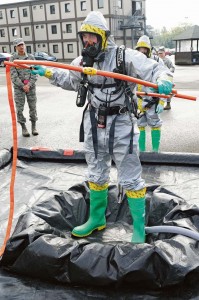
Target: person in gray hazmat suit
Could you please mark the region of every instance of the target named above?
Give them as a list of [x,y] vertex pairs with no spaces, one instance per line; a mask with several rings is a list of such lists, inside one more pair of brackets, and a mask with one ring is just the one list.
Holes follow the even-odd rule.
[[[29,108],[29,115],[32,127],[32,135],[38,135],[38,132],[36,128],[37,114],[36,104],[37,100],[36,93],[36,84],[37,76],[32,74],[29,69],[25,69],[12,67],[11,70],[11,79],[13,84],[14,90],[14,98],[16,106],[17,116],[17,122],[21,125],[22,129],[22,135],[25,137],[30,137],[29,133],[26,126],[26,119],[23,113],[25,104],[25,100],[27,97],[27,101]],[[33,55],[26,53],[25,48],[25,44],[22,38],[17,38],[12,42],[15,48],[15,52],[11,55],[10,61],[18,60],[33,60],[35,59]]]
[[[171,60],[167,57],[166,58],[166,53],[165,48],[166,47],[162,46],[160,47],[159,47],[158,51],[158,55],[163,61],[165,65],[170,71],[170,72],[174,73],[175,71],[175,67]],[[164,106],[164,110],[170,110],[171,108],[171,101],[172,97],[171,97],[167,99],[167,103],[165,107]]]
[[[81,237],[88,236],[95,230],[103,230],[106,226],[105,212],[107,207],[107,201],[109,177],[112,159],[114,160],[118,173],[118,179],[119,183],[125,190],[133,220],[133,230],[132,243],[145,243],[145,198],[146,190],[145,183],[141,176],[142,169],[139,157],[138,144],[139,132],[134,115],[133,110],[131,110],[130,101],[124,91],[124,82],[101,76],[89,76],[88,66],[98,69],[111,72],[116,69],[116,54],[118,48],[111,37],[104,16],[99,12],[93,11],[88,14],[81,27],[79,33],[80,38],[83,45],[82,55],[72,61],[72,65],[85,67],[84,75],[78,72],[72,71],[62,71],[58,69],[51,69],[40,66],[33,66],[32,73],[49,78],[52,84],[67,90],[73,90],[78,91],[79,97],[86,94],[85,92],[88,88],[87,95],[88,103],[84,113],[84,142],[85,156],[88,167],[88,171],[87,178],[90,190],[90,213],[88,221],[82,225],[75,227],[72,232],[72,236]],[[158,84],[158,89],[160,93],[170,94],[172,87],[172,76],[168,75],[164,68],[153,60],[149,60],[146,56],[136,50],[126,49],[125,54],[126,75],[137,76],[144,79]],[[129,84],[131,91],[137,84]],[[86,85],[83,84],[85,73],[86,75]]]
[[[156,98],[149,96],[142,96],[138,95],[137,100],[139,113],[138,125],[140,132],[139,143],[139,147],[140,151],[146,151],[146,127],[147,125],[151,127],[152,151],[157,152],[159,151],[161,132],[162,121],[158,115],[163,112],[164,108],[165,98]],[[135,49],[145,54],[148,58],[152,58],[164,66],[163,60],[157,56],[151,53],[151,45],[149,37],[143,34],[139,39],[136,45]],[[150,93],[151,89],[138,83],[137,87],[137,91],[140,92]]]

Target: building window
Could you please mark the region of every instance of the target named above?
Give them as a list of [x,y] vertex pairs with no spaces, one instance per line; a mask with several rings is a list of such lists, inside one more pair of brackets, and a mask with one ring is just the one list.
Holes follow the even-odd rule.
[[57,34],[57,26],[56,25],[52,25],[51,28],[52,35],[53,34]]
[[192,43],[192,51],[198,51],[197,44],[197,40],[193,40]]
[[43,9],[43,5],[40,5],[40,9]]
[[10,10],[10,16],[11,18],[15,18],[14,12],[15,14],[14,10]]
[[58,45],[53,45],[53,53],[58,53],[59,52],[58,49]]
[[15,36],[17,36],[17,29],[16,28],[12,28],[12,34],[13,38]]
[[85,11],[86,9],[86,1],[81,1],[80,3],[81,7],[81,11]]
[[66,33],[72,33],[72,24],[66,24]]
[[0,19],[3,19],[3,14],[1,10],[0,13]]
[[136,11],[140,11],[141,14],[142,8],[142,2],[140,1],[132,1],[132,13],[133,15]]
[[118,8],[122,9],[122,0],[118,0]]
[[65,12],[70,12],[71,11],[70,7],[70,3],[66,3],[65,6]]
[[23,17],[27,17],[28,15],[26,7],[24,10],[23,8]]
[[39,48],[42,46],[39,44],[36,46]]
[[55,14],[55,5],[50,5],[50,14]]
[[42,48],[46,47],[46,44],[41,45],[44,47]]
[[121,30],[122,30],[121,26],[124,24],[123,20],[119,20],[118,23],[118,29]]
[[33,6],[33,9],[36,10],[36,6]]
[[0,37],[5,37],[5,30],[4,29],[0,29]]
[[104,8],[104,0],[98,0],[98,9],[103,8]]
[[39,29],[39,25],[36,25],[36,29]]
[[44,27],[44,25],[41,25],[42,30]]
[[31,53],[31,46],[26,46],[26,49],[27,53]]
[[30,36],[30,31],[29,27],[26,27],[24,28],[25,36]]
[[6,47],[2,47],[2,52],[5,53],[7,52],[7,48]]
[[68,44],[67,47],[68,53],[73,53],[73,44]]

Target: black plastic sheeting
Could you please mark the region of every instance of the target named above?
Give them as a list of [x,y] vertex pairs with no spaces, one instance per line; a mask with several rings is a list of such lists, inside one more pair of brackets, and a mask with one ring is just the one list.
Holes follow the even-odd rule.
[[[84,179],[86,168],[83,152],[75,151],[72,156],[64,155],[64,150],[41,151],[32,151],[28,149],[19,149],[16,181],[15,188],[15,215],[13,225],[13,232],[0,263],[0,299],[122,299],[161,299],[162,295],[176,299],[195,299],[199,294],[199,273],[198,242],[185,236],[165,233],[147,235],[146,244],[135,245],[130,242],[132,233],[132,222],[125,195],[122,203],[118,203],[117,175],[114,165],[111,171],[111,180],[109,190],[109,200],[106,214],[107,226],[105,230],[100,232],[94,232],[91,236],[81,239],[73,239],[70,233],[73,227],[84,222],[88,218],[89,198],[89,190]],[[147,153],[141,156],[143,166],[143,176],[147,184],[147,203],[146,214],[147,226],[166,225],[178,226],[199,232],[199,177],[198,156],[189,154],[178,155],[163,153],[159,154]],[[9,179],[11,171],[11,164],[4,163],[5,167],[0,172],[0,193],[2,209],[0,213],[0,239],[1,245],[4,236],[9,205]],[[171,157],[174,163],[166,165]],[[10,159],[9,152],[6,157]]]

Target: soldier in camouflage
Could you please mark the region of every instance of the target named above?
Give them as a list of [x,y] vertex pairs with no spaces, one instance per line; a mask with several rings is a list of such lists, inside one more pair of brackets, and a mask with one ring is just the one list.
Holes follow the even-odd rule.
[[[22,128],[22,135],[25,137],[29,137],[30,135],[27,129],[26,124],[26,119],[23,114],[25,103],[25,98],[27,98],[27,102],[29,107],[29,117],[32,124],[32,135],[38,135],[38,132],[36,128],[37,114],[36,104],[37,100],[36,95],[36,86],[35,84],[37,79],[36,75],[31,74],[30,70],[11,67],[11,77],[14,89],[14,98],[16,106],[17,114],[17,120],[20,124]],[[14,48],[15,46],[15,51],[9,61],[13,61],[18,59],[23,60],[34,60],[34,56],[25,52],[25,44],[22,38],[18,38],[13,41]]]

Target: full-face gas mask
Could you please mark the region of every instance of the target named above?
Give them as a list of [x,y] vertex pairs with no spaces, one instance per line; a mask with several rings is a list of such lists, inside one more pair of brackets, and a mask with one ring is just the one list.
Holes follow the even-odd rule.
[[97,35],[96,34],[97,41],[96,43],[92,43],[88,41],[84,42],[83,38],[83,34],[85,33],[81,33],[80,36],[82,41],[83,47],[82,51],[83,63],[83,67],[92,67],[94,63],[94,61],[98,61],[98,55],[103,53],[105,53],[101,51],[102,49],[102,41],[101,36]]
[[[83,63],[83,67],[93,67],[94,62],[100,62],[104,60],[105,54],[104,50],[107,48],[107,38],[111,32],[103,30],[92,25],[87,24],[83,24],[81,27],[80,31],[78,33],[82,42],[83,47],[82,51]],[[88,41],[84,42],[83,37],[83,33],[88,33],[96,35],[97,39],[97,43],[91,43]]]

